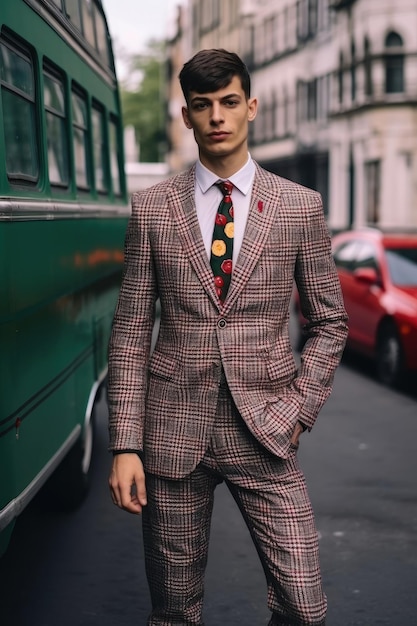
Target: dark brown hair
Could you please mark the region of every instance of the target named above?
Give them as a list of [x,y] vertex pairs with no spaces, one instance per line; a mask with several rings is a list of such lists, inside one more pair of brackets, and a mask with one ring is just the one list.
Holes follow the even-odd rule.
[[237,54],[223,49],[207,49],[200,51],[192,57],[189,61],[185,63],[179,75],[180,84],[186,101],[188,104],[189,95],[191,91],[201,94],[214,92],[220,89],[227,87],[232,80],[234,76],[240,77],[242,88],[247,99],[250,98],[250,76],[247,67]]

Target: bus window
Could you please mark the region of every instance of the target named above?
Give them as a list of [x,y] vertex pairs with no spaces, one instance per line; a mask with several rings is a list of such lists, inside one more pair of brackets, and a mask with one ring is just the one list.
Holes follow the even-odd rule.
[[104,130],[104,116],[102,110],[94,107],[92,110],[93,136],[94,154],[95,180],[97,192],[106,192],[108,188],[107,182],[106,153]]
[[49,181],[53,185],[58,185],[67,186],[69,178],[68,163],[68,150],[66,128],[65,99],[64,88],[62,80],[45,70],[44,75],[44,102],[46,119],[48,154]]
[[74,152],[76,184],[78,188],[86,189],[90,189],[89,162],[89,141],[88,128],[87,105],[86,98],[76,92],[72,92],[72,106]]
[[94,12],[96,33],[97,43],[97,49],[103,62],[109,67],[111,67],[111,63],[110,59],[106,25],[103,15],[100,12],[97,6],[94,3],[93,8]]
[[74,26],[81,32],[81,16],[80,11],[79,0],[65,0],[66,13],[69,19]]
[[112,119],[110,122],[110,158],[111,174],[113,191],[115,195],[120,195],[121,193],[120,177],[119,164],[119,144],[117,134],[117,127],[115,122]]
[[37,182],[39,174],[39,162],[35,118],[35,89],[32,63],[30,57],[4,41],[0,41],[0,76],[3,111],[3,121],[6,149],[6,166],[8,178],[13,181]]
[[93,18],[92,5],[92,0],[83,0],[82,5],[83,33],[88,43],[94,48],[96,48],[95,35]]

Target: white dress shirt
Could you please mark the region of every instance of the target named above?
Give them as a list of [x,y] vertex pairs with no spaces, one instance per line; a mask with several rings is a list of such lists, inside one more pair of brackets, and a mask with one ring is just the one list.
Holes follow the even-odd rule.
[[233,266],[236,263],[244,235],[251,197],[251,192],[255,171],[255,165],[250,155],[248,155],[248,160],[244,166],[234,174],[226,179],[221,179],[202,164],[199,159],[196,164],[196,174],[195,199],[197,215],[207,255],[210,260],[211,248],[215,218],[223,193],[214,185],[220,180],[228,180],[233,183],[232,199],[234,210]]

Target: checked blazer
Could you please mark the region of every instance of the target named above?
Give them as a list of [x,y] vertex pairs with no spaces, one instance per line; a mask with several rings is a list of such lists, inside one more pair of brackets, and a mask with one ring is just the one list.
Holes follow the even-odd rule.
[[[256,164],[249,214],[244,237],[226,300],[222,306],[218,300],[196,213],[194,195],[195,167],[132,196],[132,212],[126,235],[124,276],[115,313],[109,349],[109,404],[110,450],[142,450],[146,471],[165,477],[180,478],[191,472],[202,458],[209,442],[214,421],[221,377],[225,376],[238,411],[255,437],[272,453],[285,459],[289,453],[291,437],[298,419],[310,429],[331,391],[334,373],[342,354],[347,334],[347,320],[337,275],[331,253],[330,239],[318,193],[266,171]],[[302,353],[299,368],[295,363],[289,337],[289,312],[294,280],[298,286],[303,313],[309,322],[310,334]],[[161,310],[160,329],[155,349],[150,353],[156,301],[159,297]]]

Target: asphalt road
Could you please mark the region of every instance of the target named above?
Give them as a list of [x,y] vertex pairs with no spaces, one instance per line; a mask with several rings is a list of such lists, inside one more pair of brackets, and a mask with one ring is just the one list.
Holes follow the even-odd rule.
[[[321,554],[324,582],[329,601],[328,626],[417,626],[417,392],[402,393],[387,389],[377,383],[363,365],[345,360],[338,372],[333,395],[324,408],[313,431],[303,436],[299,454],[306,474],[321,539]],[[106,406],[100,406],[91,493],[85,503],[73,514],[55,514],[44,510],[39,499],[33,502],[18,520],[9,550],[0,561],[0,626],[145,626],[149,597],[144,574],[140,519],[120,511],[111,503],[107,488],[107,476],[110,460],[107,450]],[[205,616],[207,626],[263,626],[268,620],[263,573],[247,531],[227,490],[221,485],[218,489],[212,527],[211,549],[207,573]]]

